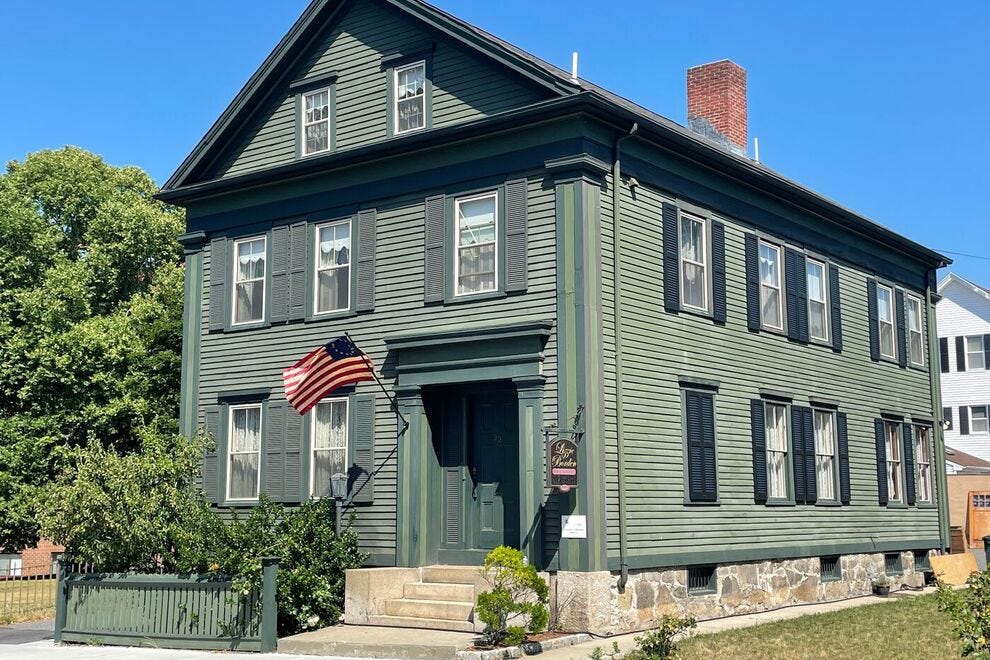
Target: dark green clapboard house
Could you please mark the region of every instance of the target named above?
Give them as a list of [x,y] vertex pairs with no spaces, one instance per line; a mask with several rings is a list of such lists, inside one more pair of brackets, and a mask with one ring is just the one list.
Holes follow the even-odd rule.
[[[348,473],[348,499],[370,566],[348,576],[347,619],[353,622],[471,629],[474,570],[486,551],[502,543],[520,547],[550,578],[567,627],[607,633],[647,626],[654,616],[679,609],[712,616],[864,594],[879,574],[916,584],[932,552],[948,546],[938,372],[933,368],[935,271],[949,260],[787,179],[746,157],[745,71],[727,60],[689,70],[689,129],[568,74],[419,0],[314,0],[165,186],[159,197],[188,209],[182,427],[190,435],[203,425],[219,440],[217,452],[204,457],[203,485],[221,508],[251,507],[262,493],[287,504],[327,495],[333,472]],[[398,411],[374,382],[335,392],[303,418],[286,404],[280,372],[316,347],[346,332],[372,357]],[[547,486],[545,442],[560,436],[577,442],[577,487],[564,492]]]

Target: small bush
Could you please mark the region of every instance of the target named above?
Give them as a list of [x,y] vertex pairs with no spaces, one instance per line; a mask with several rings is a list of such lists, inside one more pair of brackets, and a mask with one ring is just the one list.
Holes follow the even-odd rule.
[[[486,643],[491,646],[514,645],[522,642],[527,631],[535,633],[544,629],[548,621],[548,586],[533,566],[527,563],[521,551],[505,546],[498,546],[487,555],[484,562],[483,573],[492,590],[479,594],[477,601],[478,618],[486,625],[483,635]],[[526,625],[509,625],[509,620],[519,617]]]
[[691,616],[684,618],[667,615],[660,620],[659,626],[640,635],[635,638],[637,648],[625,657],[629,660],[665,660],[677,657],[677,644],[674,638],[679,634],[696,626],[696,620]]
[[939,609],[947,614],[953,623],[953,631],[962,643],[962,656],[985,660],[990,659],[990,571],[984,571],[973,575],[967,580],[968,590],[956,590],[939,579],[936,596]]

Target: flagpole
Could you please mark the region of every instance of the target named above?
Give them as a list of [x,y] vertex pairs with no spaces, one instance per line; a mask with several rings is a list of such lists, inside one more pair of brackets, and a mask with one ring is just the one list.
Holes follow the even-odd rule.
[[[373,367],[370,370],[376,382],[388,399],[395,413],[402,422],[403,426],[400,434],[409,428],[408,422],[399,409],[396,401],[390,392],[387,390]],[[345,330],[344,334],[355,348],[357,348],[356,343]],[[362,355],[367,356],[365,352],[358,348]]]

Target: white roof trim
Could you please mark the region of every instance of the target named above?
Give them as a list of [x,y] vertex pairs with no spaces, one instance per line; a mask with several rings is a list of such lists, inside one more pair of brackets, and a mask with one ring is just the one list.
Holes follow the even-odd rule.
[[980,295],[985,299],[990,300],[990,290],[983,287],[972,282],[953,272],[949,272],[938,284],[937,291],[941,296],[944,290],[950,283],[956,283],[967,288]]

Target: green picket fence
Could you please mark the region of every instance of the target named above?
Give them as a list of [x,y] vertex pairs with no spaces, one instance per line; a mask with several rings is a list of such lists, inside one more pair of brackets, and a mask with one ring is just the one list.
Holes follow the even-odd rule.
[[277,559],[264,559],[263,564],[263,586],[245,595],[235,592],[230,579],[218,576],[91,573],[60,572],[57,588],[55,634],[55,641],[110,645],[149,646],[163,648],[275,652],[277,644],[277,611],[275,597],[276,589]]

